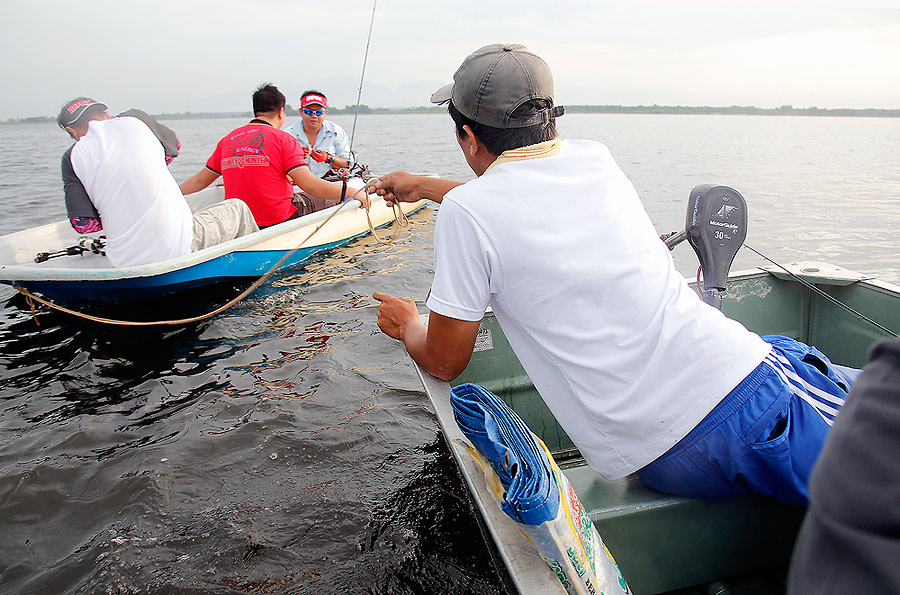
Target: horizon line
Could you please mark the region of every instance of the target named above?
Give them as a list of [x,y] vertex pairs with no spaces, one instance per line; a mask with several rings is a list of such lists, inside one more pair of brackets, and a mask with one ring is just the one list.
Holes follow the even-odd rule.
[[[721,115],[735,114],[744,115],[798,115],[877,116],[900,117],[900,108],[832,108],[806,107],[796,108],[788,104],[775,108],[736,105],[726,106],[651,105],[563,104],[566,109],[574,113],[616,113],[620,112],[639,113],[663,113],[678,114],[703,113]],[[365,114],[412,113],[443,113],[447,109],[441,106],[389,107],[371,107],[361,103],[358,107],[349,105],[342,108],[329,108],[332,114],[342,115],[358,113]],[[208,117],[240,117],[253,115],[251,110],[222,110],[224,111],[174,112],[163,112],[152,115],[161,119],[193,116]],[[51,122],[55,121],[55,116],[33,116],[21,118],[8,118],[0,124]],[[298,111],[288,104],[292,110]]]

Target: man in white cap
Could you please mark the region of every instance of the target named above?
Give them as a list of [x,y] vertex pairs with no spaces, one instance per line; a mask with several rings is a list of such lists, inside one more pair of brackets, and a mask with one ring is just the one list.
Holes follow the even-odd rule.
[[594,141],[558,139],[554,120],[564,112],[554,104],[552,74],[543,60],[519,44],[492,44],[469,55],[454,75],[454,82],[436,91],[431,101],[448,104],[458,143],[476,179],[463,183],[396,172],[383,177],[374,187],[388,201],[434,200],[441,203],[434,238],[434,280],[425,304],[431,310],[427,327],[420,323],[415,302],[379,293],[378,325],[386,334],[402,341],[413,359],[429,373],[449,381],[468,365],[484,310],[490,305],[517,355],[546,404],[594,470],[612,480],[636,472],[650,488],[696,497],[724,498],[757,492],[802,505],[807,502],[807,478],[851,382],[815,349],[785,337],[761,337],[702,301],[678,272],[633,187],[603,144]]
[[173,132],[140,110],[131,110],[111,119],[106,104],[87,97],[79,97],[65,103],[58,116],[58,125],[76,141],[62,156],[62,172],[68,216],[74,228],[78,233],[106,232],[106,257],[114,267],[138,266],[176,257],[259,230],[247,205],[238,199],[217,203],[193,215],[166,163],[178,153],[178,142]]

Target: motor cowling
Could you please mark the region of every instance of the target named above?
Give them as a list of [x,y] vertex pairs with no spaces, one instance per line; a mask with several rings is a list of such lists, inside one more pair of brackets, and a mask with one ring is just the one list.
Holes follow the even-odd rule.
[[697,255],[703,278],[701,297],[705,302],[720,308],[722,296],[727,284],[727,277],[735,256],[746,238],[748,218],[746,201],[741,194],[734,189],[727,186],[711,184],[695,186],[691,191],[689,199],[686,220],[686,228],[687,239]]

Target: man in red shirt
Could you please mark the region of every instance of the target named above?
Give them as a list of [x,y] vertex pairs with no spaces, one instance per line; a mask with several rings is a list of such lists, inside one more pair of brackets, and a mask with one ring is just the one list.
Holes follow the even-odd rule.
[[[267,83],[259,87],[253,95],[254,120],[223,137],[203,169],[180,185],[182,193],[187,195],[205,188],[221,175],[224,180],[226,198],[240,198],[249,206],[260,228],[266,227],[338,204],[351,193],[344,184],[322,180],[311,173],[295,138],[280,129],[285,121],[285,96],[273,85]],[[296,201],[291,180],[301,189]]]

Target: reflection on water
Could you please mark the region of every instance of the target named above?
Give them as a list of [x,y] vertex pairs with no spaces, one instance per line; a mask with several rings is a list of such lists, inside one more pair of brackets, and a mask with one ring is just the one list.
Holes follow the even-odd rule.
[[[411,228],[392,244],[382,245],[365,236],[276,276],[235,307],[208,320],[176,328],[108,328],[38,308],[35,317],[11,288],[0,288],[0,547],[0,592],[434,593],[495,593],[498,580],[469,502],[424,394],[401,346],[377,331],[375,290],[424,300],[432,275],[431,237],[436,209],[413,214]],[[684,116],[605,116],[570,114],[559,120],[562,135],[603,139],[632,179],[661,234],[683,227],[687,194],[695,184],[717,182],[736,187],[750,202],[749,244],[781,261],[816,258],[899,281],[896,234],[900,229],[900,178],[894,161],[900,146],[900,120]],[[49,125],[0,126],[0,139],[31,148],[26,163],[0,156],[0,194],[11,216],[0,221],[3,232],[63,217],[58,165],[67,140]],[[357,147],[374,172],[408,168],[460,179],[471,177],[453,139],[447,116],[372,116],[362,119]],[[172,169],[179,182],[199,169],[220,136],[240,123],[232,120],[170,121],[185,146]],[[210,301],[229,299],[240,288],[223,288],[217,295],[195,296],[179,306],[207,311]],[[674,252],[680,271],[693,277],[697,262],[686,245]],[[760,258],[744,250],[737,257],[737,268],[760,265]],[[121,316],[158,317],[158,311],[124,311]]]
[[182,590],[265,593],[428,592],[494,593],[495,570],[478,566],[480,534],[467,498],[461,497],[451,457],[438,436],[432,413],[409,366],[395,344],[375,331],[373,290],[423,294],[429,278],[415,271],[427,257],[403,257],[428,251],[433,210],[413,216],[414,231],[387,247],[363,238],[283,274],[228,312],[194,325],[173,329],[103,327],[38,309],[37,324],[19,302],[7,304],[0,332],[0,357],[7,380],[0,389],[0,510],[1,591],[19,592],[134,592]]

